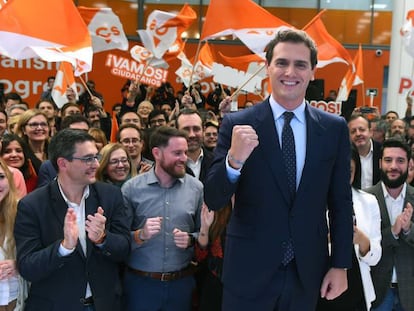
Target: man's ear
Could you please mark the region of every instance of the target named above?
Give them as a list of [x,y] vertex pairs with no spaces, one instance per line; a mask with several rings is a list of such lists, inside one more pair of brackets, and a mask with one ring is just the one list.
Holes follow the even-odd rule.
[[69,160],[66,159],[62,157],[59,157],[57,160],[57,164],[60,170],[60,168],[66,168],[69,161]]
[[158,147],[153,147],[152,150],[152,154],[155,160],[159,159],[161,153],[161,149]]

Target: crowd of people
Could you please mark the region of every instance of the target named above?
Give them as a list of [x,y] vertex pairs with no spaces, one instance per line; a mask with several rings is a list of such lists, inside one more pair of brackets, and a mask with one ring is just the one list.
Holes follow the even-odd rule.
[[[66,104],[58,110],[47,90],[31,109],[17,93],[5,94],[0,113],[0,310],[178,311],[219,310],[336,311],[405,311],[414,310],[414,264],[414,233],[412,229],[414,197],[414,122],[411,99],[407,98],[406,115],[402,119],[392,110],[383,115],[357,108],[348,119],[326,113],[307,104],[305,96],[308,83],[313,79],[317,62],[317,50],[312,40],[301,30],[287,30],[278,33],[266,49],[266,66],[272,88],[271,95],[261,103],[247,103],[242,111],[231,113],[232,99],[230,90],[220,85],[205,97],[197,84],[176,92],[168,82],[157,89],[128,80],[121,89],[122,99],[110,112],[105,110],[104,99],[91,80],[87,83],[89,90],[76,99],[72,90],[68,90]],[[112,122],[112,115],[116,116],[116,130]],[[53,87],[53,76],[47,80]]]

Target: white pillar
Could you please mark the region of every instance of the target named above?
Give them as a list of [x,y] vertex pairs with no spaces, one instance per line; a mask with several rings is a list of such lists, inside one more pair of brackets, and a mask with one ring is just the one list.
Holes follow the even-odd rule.
[[408,92],[414,90],[414,64],[413,59],[405,50],[403,39],[400,33],[402,27],[406,21],[406,16],[408,11],[414,9],[414,0],[394,0],[393,2],[392,24],[392,28],[390,54],[389,71],[387,97],[387,105],[385,111],[393,110],[398,112],[401,118],[403,118],[405,114],[406,104],[405,98]]

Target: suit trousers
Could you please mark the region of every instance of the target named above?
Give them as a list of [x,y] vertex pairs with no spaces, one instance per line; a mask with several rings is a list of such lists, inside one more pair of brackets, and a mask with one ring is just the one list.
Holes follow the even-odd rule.
[[234,295],[228,287],[227,289],[224,283],[222,311],[249,311],[253,310],[268,311],[314,311],[316,306],[317,301],[319,294],[320,288],[310,289],[303,287],[299,279],[295,259],[286,266],[280,265],[271,282],[260,295],[252,299],[247,298]]

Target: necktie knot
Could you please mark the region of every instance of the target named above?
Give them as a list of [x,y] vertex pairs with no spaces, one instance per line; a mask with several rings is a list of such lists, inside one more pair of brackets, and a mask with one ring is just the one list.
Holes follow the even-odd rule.
[[295,116],[293,112],[287,111],[286,111],[283,113],[285,124],[290,124],[290,122],[293,118]]

